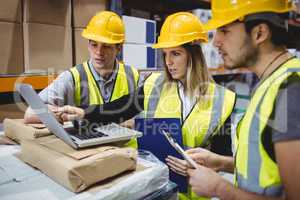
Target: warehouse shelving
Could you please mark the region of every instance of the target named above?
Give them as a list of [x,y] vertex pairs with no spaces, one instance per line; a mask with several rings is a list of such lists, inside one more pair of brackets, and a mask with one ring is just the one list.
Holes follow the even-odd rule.
[[23,74],[21,75],[0,75],[0,105],[10,104],[15,103],[15,101],[13,97],[14,95],[15,89],[15,84],[18,83],[27,83],[32,85],[35,90],[39,91],[46,87],[49,84],[58,76],[53,74],[49,75],[45,75],[45,74],[41,75],[35,74],[37,75],[29,74]]
[[[210,0],[156,0],[147,2],[135,0],[125,0],[121,1],[117,0],[110,0],[109,10],[110,9],[120,14],[129,14],[129,9],[139,9],[145,11],[151,12],[151,16],[158,14],[164,17],[169,14],[179,11],[186,10],[190,10],[198,8],[210,9]],[[21,82],[28,83],[32,85],[35,90],[40,90],[46,87],[57,75],[35,74],[24,74],[20,75],[0,75],[0,105],[11,101],[7,97],[14,93],[14,87],[16,82]],[[241,69],[229,70],[221,67],[219,68],[211,68],[210,71],[213,76],[226,76],[230,75],[250,73],[247,69]],[[139,71],[155,71],[155,69],[143,69]],[[292,21],[294,24],[299,21]],[[298,22],[296,25],[299,26]],[[163,21],[163,18],[160,20]]]
[[[45,74],[41,75],[37,74],[33,74],[27,75],[28,74],[24,74],[20,75],[0,75],[0,94],[14,92],[15,83],[27,83],[32,85],[35,90],[41,90],[44,88],[54,80],[57,76],[56,74],[47,75]],[[230,70],[223,68],[211,68],[209,70],[212,75],[219,75],[234,74],[247,73],[250,72],[246,69],[242,69]],[[163,69],[141,69],[138,71],[145,72],[161,71]]]
[[0,83],[1,81],[0,88],[0,93],[7,93],[12,92],[14,91],[15,83],[27,83],[32,85],[34,89],[39,90],[43,89],[44,88],[56,78],[56,75],[0,75]]

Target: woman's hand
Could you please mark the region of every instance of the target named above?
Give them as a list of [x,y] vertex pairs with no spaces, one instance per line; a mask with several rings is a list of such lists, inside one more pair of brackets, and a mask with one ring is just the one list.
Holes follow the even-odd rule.
[[176,173],[181,175],[183,176],[187,176],[187,171],[189,167],[187,162],[185,160],[179,159],[175,157],[171,156],[168,156],[166,159],[167,164],[170,168],[170,169]]

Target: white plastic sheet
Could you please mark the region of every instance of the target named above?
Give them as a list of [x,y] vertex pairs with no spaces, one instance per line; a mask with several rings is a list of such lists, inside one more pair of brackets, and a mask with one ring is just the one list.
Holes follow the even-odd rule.
[[149,152],[143,152],[139,154],[138,163],[148,167],[147,169],[137,172],[108,189],[103,189],[95,193],[87,191],[77,194],[71,192],[62,186],[53,181],[48,177],[39,171],[22,162],[13,155],[13,153],[19,152],[19,146],[8,146],[4,145],[0,147],[0,166],[1,170],[0,177],[1,182],[0,187],[0,194],[1,198],[5,198],[11,200],[18,200],[22,197],[32,199],[41,199],[40,196],[45,196],[52,197],[52,199],[67,200],[127,200],[133,200],[142,199],[147,195],[163,188],[168,184],[169,178],[167,166],[161,162]]
[[106,200],[110,199],[117,200],[122,200],[126,199],[135,200],[140,199],[151,193],[164,187],[168,184],[169,178],[169,174],[168,167],[160,161],[149,152],[144,151],[139,153],[138,162],[143,165],[149,167],[149,168],[133,175],[121,182],[116,185],[112,188],[102,190],[92,197],[88,198],[90,200]]

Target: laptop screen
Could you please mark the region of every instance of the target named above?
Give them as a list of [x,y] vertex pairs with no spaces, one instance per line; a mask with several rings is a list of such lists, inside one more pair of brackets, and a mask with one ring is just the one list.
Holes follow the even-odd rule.
[[[147,150],[151,152],[160,160],[166,164],[165,158],[169,155],[171,155],[178,158],[183,159],[181,155],[170,145],[168,141],[163,134],[162,130],[169,132],[179,145],[183,147],[181,128],[181,122],[179,118],[135,118],[135,129],[139,131],[143,132],[143,136],[138,139],[138,148],[143,150]],[[170,180],[174,182],[178,185],[180,192],[187,192],[187,184],[188,186],[187,178],[178,174],[177,174],[170,170]]]

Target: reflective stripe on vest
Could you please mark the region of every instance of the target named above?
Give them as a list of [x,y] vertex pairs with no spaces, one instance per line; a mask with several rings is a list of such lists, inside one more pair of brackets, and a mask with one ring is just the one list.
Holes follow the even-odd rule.
[[[205,146],[210,138],[223,124],[232,111],[234,103],[235,97],[234,93],[214,83],[210,83],[208,89],[211,93],[205,103],[201,101],[197,102],[186,119],[182,120],[180,108],[182,103],[181,103],[176,83],[166,83],[170,85],[167,87],[165,83],[163,85],[164,75],[160,75],[150,79],[145,82],[145,87],[149,89],[145,89],[145,101],[144,108],[145,106],[146,117],[168,117],[181,118],[182,124],[183,142],[187,149],[188,148],[199,146]],[[227,97],[225,100],[225,92]],[[209,114],[209,117],[205,114]],[[161,96],[166,95],[168,96]]]
[[209,127],[202,142],[203,144],[207,144],[208,139],[212,136],[212,134],[216,132],[216,128],[217,130],[220,126],[221,121],[222,117],[222,112],[219,112],[223,110],[224,99],[225,95],[225,88],[220,86],[216,85],[214,93],[214,102],[213,109],[210,116],[211,120],[209,126]]
[[159,101],[161,92],[163,87],[164,76],[162,73],[156,80],[155,84],[152,90],[150,95],[150,99],[147,108],[148,108],[146,113],[146,117],[149,118],[153,118]]
[[80,86],[79,91],[77,94],[79,93],[80,98],[79,105],[89,105],[89,91],[88,80],[87,74],[84,68],[83,64],[79,64],[81,65],[77,65],[76,68],[79,74],[80,78]]
[[[98,85],[94,79],[87,62],[83,62],[85,63],[78,65],[74,67],[70,70],[73,76],[75,84],[75,102],[77,106],[81,105],[82,106],[87,106],[93,104],[103,104],[103,100],[100,89],[99,89]],[[120,98],[122,96],[134,91],[136,87],[138,79],[138,75],[137,71],[129,66],[126,66],[119,62],[119,68],[116,77],[113,90],[110,99],[110,101]],[[126,79],[127,84],[124,84],[124,74]]]
[[[275,197],[280,197],[283,193],[283,186],[282,186],[277,165],[269,157],[265,151],[261,140],[263,131],[267,124],[273,109],[272,104],[275,100],[280,86],[287,79],[291,73],[300,72],[300,62],[298,61],[299,68],[288,67],[289,63],[283,66],[275,72],[266,80],[270,82],[263,82],[261,86],[257,88],[252,100],[252,104],[250,103],[246,113],[240,124],[238,131],[238,148],[236,160],[236,179],[238,187],[254,193]],[[266,106],[262,106],[262,104],[271,105],[266,108]],[[247,139],[249,141],[242,141]]]
[[[145,81],[144,88],[144,94],[145,98],[144,101],[145,117],[164,117],[181,118],[182,124],[182,132],[183,144],[186,148],[190,148],[200,146],[205,146],[210,138],[211,134],[214,134],[224,123],[232,111],[234,106],[235,98],[235,94],[232,92],[214,83],[209,84],[208,91],[209,91],[208,100],[200,101],[196,103],[188,117],[183,122],[181,108],[182,104],[179,95],[177,83],[168,83],[164,84],[164,75],[158,74],[153,74]],[[179,199],[189,199],[198,200],[207,199],[198,196],[189,189],[187,194],[179,193]],[[200,118],[203,120],[198,120]]]

